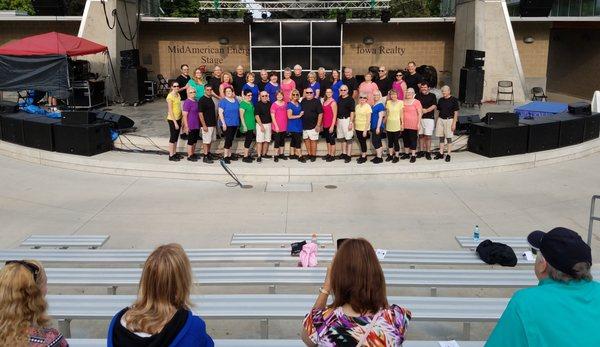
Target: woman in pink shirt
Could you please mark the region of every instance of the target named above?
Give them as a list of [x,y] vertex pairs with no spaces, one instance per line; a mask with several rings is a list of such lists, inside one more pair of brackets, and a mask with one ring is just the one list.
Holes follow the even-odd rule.
[[221,98],[225,97],[225,89],[229,87],[233,88],[232,81],[232,77],[231,73],[227,72],[224,72],[221,77],[221,83],[219,87],[219,95]]
[[376,83],[372,81],[373,77],[373,75],[371,72],[367,72],[364,77],[365,77],[365,81],[360,84],[359,87],[359,94],[365,94],[367,97],[367,103],[371,106],[375,105],[374,104],[374,99],[373,94],[375,90],[378,90],[378,87]]
[[333,91],[331,88],[327,88],[324,95],[323,104],[323,132],[324,132],[328,150],[327,155],[323,158],[328,162],[335,161],[335,139],[336,137],[335,128],[337,116],[337,104],[333,97]]
[[288,102],[290,102],[291,98],[291,94],[292,90],[296,89],[296,85],[294,80],[291,79],[292,72],[290,68],[286,67],[284,70],[283,75],[283,79],[280,84],[280,89],[283,93],[284,96],[283,101]]
[[403,127],[404,129],[402,134],[405,152],[399,159],[408,159],[410,156],[410,163],[414,163],[416,160],[416,151],[418,134],[421,124],[422,110],[422,106],[419,100],[415,99],[415,92],[413,88],[408,88],[406,91],[403,110]]
[[270,110],[272,121],[272,128],[274,140],[274,145],[276,152],[274,159],[275,163],[280,159],[287,160],[287,158],[284,154],[285,140],[287,129],[288,116],[287,115],[287,104],[284,100],[284,95],[281,90],[276,92],[276,101],[271,106]]
[[403,79],[403,75],[402,71],[398,70],[395,75],[395,79],[393,83],[392,84],[392,88],[396,91],[398,98],[398,100],[403,100],[407,87],[406,83]]

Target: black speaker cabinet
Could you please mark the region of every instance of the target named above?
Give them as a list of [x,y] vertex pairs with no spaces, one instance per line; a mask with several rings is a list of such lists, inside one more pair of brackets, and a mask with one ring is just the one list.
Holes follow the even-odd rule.
[[466,50],[465,63],[464,67],[467,68],[471,68],[482,67],[484,66],[485,52],[486,51],[470,50]]
[[10,113],[14,113],[18,112],[19,108],[17,103],[16,102],[8,101],[0,101],[0,114]]
[[77,125],[86,124],[90,124],[95,122],[96,118],[94,114],[86,110],[82,111],[69,110],[65,110],[61,112],[62,118],[61,120],[63,124]]
[[107,123],[103,123],[83,125],[59,124],[53,124],[53,130],[55,147],[55,151],[63,153],[77,154],[78,155],[90,156],[108,151],[112,148],[112,144],[109,126]]
[[528,126],[524,124],[509,127],[494,125],[490,125],[482,123],[471,124],[471,131],[468,142],[468,150],[474,153],[490,157],[497,157],[518,154],[522,154],[527,152],[528,136]]
[[465,134],[469,134],[470,133],[471,125],[475,123],[480,123],[481,121],[480,116],[478,115],[461,115],[463,116],[458,116],[455,133],[455,135]]
[[581,143],[583,142],[585,125],[585,119],[579,116],[575,116],[567,113],[562,113],[551,117],[560,121],[559,147],[562,147]]
[[1,124],[1,137],[3,141],[5,141],[22,145],[24,144],[23,135],[23,120],[29,115],[23,112],[7,114],[2,115],[0,122]]
[[94,111],[97,120],[99,120],[110,123],[110,127],[116,130],[121,130],[128,129],[132,128],[135,124],[133,120],[126,116],[104,111]]
[[489,125],[517,126],[519,123],[519,118],[516,113],[508,112],[488,112],[485,117],[483,117],[481,121]]
[[595,113],[588,116],[578,116],[584,119],[584,130],[583,141],[587,141],[593,139],[598,138],[600,134],[600,113]]
[[121,91],[121,95],[123,98],[124,102],[131,104],[138,103],[145,99],[145,88],[144,81],[147,80],[147,70],[144,68],[133,68],[135,69],[120,70]]
[[550,14],[554,0],[521,0],[519,4],[519,11],[521,17],[548,17]]
[[54,151],[54,146],[52,126],[61,122],[60,120],[37,115],[32,115],[23,120],[23,127],[24,145],[29,147],[51,151]]
[[528,125],[528,152],[534,152],[558,148],[559,143],[560,125],[560,121],[555,119],[552,117],[539,117],[532,119],[524,119],[519,122]]
[[462,68],[460,72],[459,99],[462,103],[471,104],[481,104],[483,96],[484,70],[476,68]]
[[129,50],[124,50],[120,51],[121,63],[121,69],[133,69],[137,68],[140,64],[139,51],[138,49],[133,49]]

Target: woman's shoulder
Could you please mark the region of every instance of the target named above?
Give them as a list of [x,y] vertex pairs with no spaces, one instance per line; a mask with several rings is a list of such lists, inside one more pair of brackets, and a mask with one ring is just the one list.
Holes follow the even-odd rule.
[[412,317],[412,315],[411,311],[406,308],[394,304],[389,307],[390,308],[385,309],[391,316],[395,322],[399,322],[403,325],[408,323],[408,322]]

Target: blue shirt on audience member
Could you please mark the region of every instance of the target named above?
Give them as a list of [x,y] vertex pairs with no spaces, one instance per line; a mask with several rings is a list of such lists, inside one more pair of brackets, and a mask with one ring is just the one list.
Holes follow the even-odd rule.
[[344,83],[340,80],[338,80],[338,81],[332,84],[331,88],[333,92],[333,98],[337,103],[339,100],[339,90],[343,84]]
[[224,114],[225,125],[230,126],[239,126],[240,122],[240,118],[239,109],[240,108],[239,103],[236,98],[233,102],[228,101],[225,97],[219,101],[219,108],[224,109],[223,116]]
[[499,321],[487,340],[486,347],[520,347],[596,346],[600,346],[600,282],[582,280],[578,281],[560,282],[547,278],[539,281],[539,286],[518,290],[513,296]]
[[255,106],[257,104],[259,95],[259,89],[257,85],[255,84],[252,86],[250,86],[247,82],[242,88],[242,96],[245,95],[246,91],[251,91],[252,93],[252,104]]
[[274,103],[276,100],[276,96],[277,92],[279,89],[279,85],[274,85],[270,82],[266,84],[264,90],[265,91],[269,94],[269,99],[271,103]]
[[[372,105],[371,124],[370,129],[376,129],[377,124],[378,120],[379,114],[381,111],[385,111],[385,107],[384,103],[376,103],[373,107]],[[382,119],[382,122],[380,127],[383,131],[385,124]]]
[[[290,119],[288,120],[287,131],[291,133],[293,132],[300,133],[303,131],[302,118],[297,118],[299,119]],[[287,103],[288,107],[288,110],[292,110],[292,115],[297,116],[303,111],[299,102],[298,105],[294,105],[291,101]]]

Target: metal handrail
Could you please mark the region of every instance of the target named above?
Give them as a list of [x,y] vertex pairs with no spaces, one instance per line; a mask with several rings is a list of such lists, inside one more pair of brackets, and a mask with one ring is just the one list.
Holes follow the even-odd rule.
[[589,221],[588,234],[587,244],[591,247],[591,244],[593,232],[593,222],[596,221],[600,221],[600,216],[594,216],[595,206],[595,200],[600,199],[600,195],[593,195],[591,199],[590,217]]

